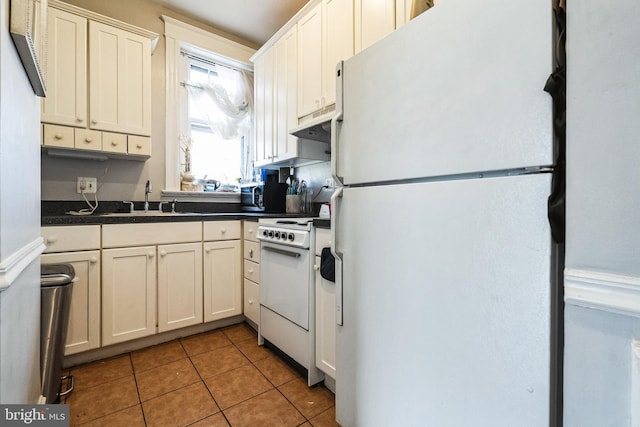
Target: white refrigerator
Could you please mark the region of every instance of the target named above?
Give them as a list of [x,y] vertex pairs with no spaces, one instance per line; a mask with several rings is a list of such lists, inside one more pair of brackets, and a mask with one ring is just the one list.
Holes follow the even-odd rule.
[[373,46],[338,65],[336,115],[332,121],[332,170],[338,186],[332,200],[332,249],[336,257],[337,331],[336,417],[341,426],[546,426],[552,424],[555,410],[554,338],[557,321],[554,317],[553,245],[546,213],[554,160],[552,98],[542,89],[553,68],[554,27],[551,0],[445,0]]

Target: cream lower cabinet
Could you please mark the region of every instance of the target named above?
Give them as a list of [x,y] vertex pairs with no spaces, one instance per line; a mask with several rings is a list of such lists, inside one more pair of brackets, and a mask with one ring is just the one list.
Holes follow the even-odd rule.
[[100,225],[76,226],[42,227],[42,233],[46,246],[45,252],[41,257],[41,264],[52,264],[67,263],[72,265],[75,271],[75,276],[73,284],[68,327],[65,348],[65,355],[69,355],[98,348],[100,347],[100,311],[101,273],[100,250]]
[[103,250],[102,334],[103,340],[103,345],[108,345],[156,334],[156,246],[145,246],[140,247],[109,249]]
[[204,252],[203,257],[204,322],[208,322],[242,314],[242,299],[241,234],[241,221],[215,221],[213,222],[204,222],[203,227]]
[[326,229],[316,229],[316,254],[314,267],[316,272],[315,277],[316,313],[316,367],[331,377],[335,379],[336,375],[336,302],[335,283],[329,281],[323,278],[320,273],[321,256],[322,248],[330,246],[330,232]]
[[201,322],[202,318],[199,308],[202,300],[201,260],[202,222],[184,222],[180,223],[110,224],[102,225],[102,289],[102,345],[114,344]]
[[158,332],[162,332],[196,324],[203,323],[203,298],[202,245],[198,243],[192,243],[158,246]]
[[256,236],[258,224],[256,221],[249,221],[245,220],[243,223],[243,243],[244,247],[243,256],[243,263],[244,279],[243,288],[244,292],[243,299],[243,308],[245,317],[258,326],[260,322],[259,309],[260,260],[259,247],[259,242]]

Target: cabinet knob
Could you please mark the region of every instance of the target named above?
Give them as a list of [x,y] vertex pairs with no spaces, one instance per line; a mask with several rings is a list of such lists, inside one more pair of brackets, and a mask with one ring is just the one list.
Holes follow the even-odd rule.
[[97,121],[95,120],[91,120],[91,124],[95,125],[96,123],[97,125]]
[[143,147],[141,143],[137,143],[136,146],[139,150],[140,149]]
[[88,137],[87,136],[84,140],[85,143],[90,143],[92,142],[92,138]]
[[152,259],[155,255],[155,253],[151,251],[147,253],[147,255],[149,259]]
[[80,117],[77,117],[76,120],[76,122],[80,123],[84,121],[84,119]]
[[226,228],[221,228],[221,233],[223,234],[227,232]]
[[114,140],[112,140],[111,143],[111,145],[115,147],[116,146],[118,145],[118,142]]
[[92,264],[96,264],[98,262],[97,257],[93,257],[91,258],[90,258],[89,262]]
[[49,236],[48,238],[47,236],[46,242],[50,244],[55,243],[57,240],[57,236]]
[[253,300],[248,300],[248,302],[251,306],[253,304]]
[[254,271],[253,268],[250,268],[248,271],[249,274],[253,274]]
[[249,234],[252,235],[254,234],[252,233],[254,233],[252,228],[249,228],[248,231]]
[[59,140],[63,139],[63,135],[59,133],[58,133],[54,135],[54,139]]
[[315,271],[318,271],[320,268],[320,266],[316,264],[315,263],[313,267]]
[[210,248],[206,248],[205,251],[207,253],[209,253],[213,250]]
[[253,257],[253,249],[249,249],[249,255],[252,259]]
[[165,251],[160,251],[160,255],[161,257],[165,257],[167,254],[167,252]]

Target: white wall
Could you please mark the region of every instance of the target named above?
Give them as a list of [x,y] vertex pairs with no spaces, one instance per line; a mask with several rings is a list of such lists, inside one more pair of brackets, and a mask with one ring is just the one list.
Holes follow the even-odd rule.
[[27,256],[39,253],[40,231],[40,187],[39,138],[40,101],[34,94],[17,54],[9,33],[9,0],[1,0],[0,13],[0,134],[0,276],[5,280],[15,272],[21,272],[15,277],[10,277],[10,287],[0,293],[0,403],[35,403],[40,393],[39,343],[40,317],[39,261],[37,257],[22,268],[17,260],[27,259],[17,254]]
[[[640,337],[640,42],[640,3],[635,0],[604,2],[597,0],[580,0],[569,4],[568,17],[567,140],[568,144],[566,278],[565,290],[568,296],[565,318],[565,426],[631,426],[631,405],[640,405],[631,401],[631,341]],[[584,289],[596,290],[588,298]]]

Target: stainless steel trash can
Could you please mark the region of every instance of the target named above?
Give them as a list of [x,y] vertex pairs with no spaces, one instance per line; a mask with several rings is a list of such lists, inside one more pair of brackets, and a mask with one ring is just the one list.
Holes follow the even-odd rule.
[[[58,403],[61,395],[63,358],[69,319],[69,315],[72,290],[72,283],[76,273],[70,264],[42,264],[41,269],[41,341],[40,356],[42,393],[46,398],[46,403]],[[71,378],[69,389],[62,394],[67,394],[73,389],[73,382]]]

